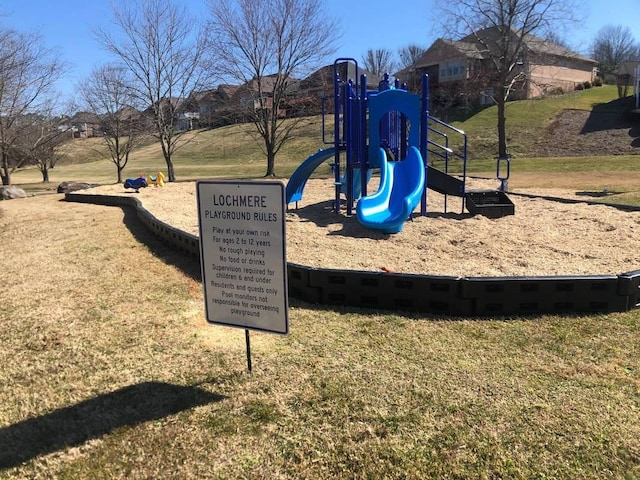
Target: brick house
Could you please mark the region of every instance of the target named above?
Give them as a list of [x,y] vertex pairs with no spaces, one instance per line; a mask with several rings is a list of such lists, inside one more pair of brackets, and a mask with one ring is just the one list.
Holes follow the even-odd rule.
[[77,112],[74,116],[62,122],[61,126],[61,130],[65,130],[70,132],[73,138],[88,138],[101,135],[99,115],[89,112]]
[[[447,97],[464,96],[466,101],[481,104],[492,103],[495,69],[492,63],[492,50],[497,49],[500,32],[496,26],[475,32],[459,40],[437,39],[413,66],[396,74],[401,80],[406,81],[412,89],[420,89],[419,80],[425,73],[429,74],[430,90],[435,97]],[[596,61],[581,55],[562,46],[529,34],[522,38],[523,46],[521,55],[514,66],[514,86],[510,99],[527,99],[574,90],[576,85],[594,81]],[[517,32],[512,31],[512,42],[519,41]]]
[[[306,114],[317,114],[321,113],[321,105],[323,97],[333,98],[334,94],[334,64],[330,64],[322,67],[312,73],[300,81],[297,91],[297,101],[305,106]],[[336,71],[343,81],[353,80],[354,84],[362,80],[358,77],[363,74],[366,75],[367,85],[367,89],[372,90],[377,89],[381,78],[368,71],[361,68],[357,69],[355,63],[348,61],[342,61],[337,64]],[[326,104],[324,107],[331,111],[331,104]]]
[[191,97],[191,102],[196,108],[199,119],[199,125],[202,127],[216,127],[228,124],[234,113],[233,102],[232,100],[236,91],[241,87],[234,85],[221,84],[217,88],[193,93]]

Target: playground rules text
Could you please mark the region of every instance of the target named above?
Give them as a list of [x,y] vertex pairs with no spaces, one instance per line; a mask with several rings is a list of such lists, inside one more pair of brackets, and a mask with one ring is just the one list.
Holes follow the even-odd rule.
[[236,182],[198,182],[198,202],[200,222],[201,259],[206,300],[207,318],[210,322],[255,329],[286,333],[288,327],[281,324],[287,315],[286,269],[284,227],[284,209],[283,184],[275,182]]

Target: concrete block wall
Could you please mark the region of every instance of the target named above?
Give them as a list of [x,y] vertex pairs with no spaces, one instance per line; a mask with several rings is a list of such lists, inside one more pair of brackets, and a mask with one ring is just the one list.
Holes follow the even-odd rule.
[[[288,263],[287,273],[290,296],[310,303],[387,310],[397,310],[458,317],[485,317],[518,316],[540,314],[582,314],[620,312],[640,307],[640,270],[613,275],[557,276],[527,277],[460,277],[326,269]],[[134,197],[83,194],[72,191],[64,196],[68,201],[134,208],[140,221],[155,235],[167,243],[199,260],[200,249],[198,236],[180,230],[157,219]]]

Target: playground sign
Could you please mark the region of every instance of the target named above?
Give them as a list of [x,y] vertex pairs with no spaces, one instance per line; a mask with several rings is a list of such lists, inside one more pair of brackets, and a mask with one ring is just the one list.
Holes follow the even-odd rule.
[[284,184],[280,182],[258,181],[198,181],[196,185],[199,222],[201,263],[207,321],[211,323],[273,333],[288,334],[288,306],[286,264]]

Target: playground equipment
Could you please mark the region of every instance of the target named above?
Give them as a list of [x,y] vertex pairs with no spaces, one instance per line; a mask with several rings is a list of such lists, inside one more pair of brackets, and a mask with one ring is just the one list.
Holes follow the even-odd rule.
[[424,163],[418,149],[414,147],[410,147],[409,153],[403,161],[397,162],[387,162],[385,150],[380,148],[379,154],[381,159],[381,170],[380,185],[376,193],[362,198],[357,204],[357,217],[361,224],[367,227],[381,230],[385,233],[398,233],[419,202],[424,189],[425,177]]
[[123,185],[125,189],[134,189],[136,193],[139,193],[139,188],[143,188],[148,186],[147,178],[143,175],[139,176],[141,177],[135,178],[128,178],[124,181]]
[[[352,215],[355,203],[358,221],[367,227],[378,229],[386,233],[398,233],[420,203],[420,215],[427,215],[427,190],[431,189],[445,196],[445,213],[448,195],[462,198],[462,212],[466,206],[470,213],[496,217],[514,213],[514,206],[505,193],[509,174],[509,159],[498,159],[497,176],[501,183],[500,191],[467,191],[467,138],[465,132],[429,115],[428,76],[423,76],[422,95],[411,94],[397,79],[391,86],[388,75],[379,83],[378,90],[368,90],[366,75],[356,75],[356,80],[340,78],[337,72],[340,62],[353,62],[358,73],[357,60],[339,57],[334,63],[334,85],[333,106],[334,122],[333,141],[327,142],[323,119],[323,142],[333,146],[313,154],[299,166],[291,177],[286,188],[286,204],[301,200],[306,181],[317,167],[331,158],[335,182],[334,211],[340,213],[342,196],[346,198],[346,214]],[[380,184],[377,192],[368,197],[367,187],[373,169],[380,169]],[[458,176],[450,175],[449,170],[454,166],[462,171]]]
[[153,177],[154,176],[147,176],[146,178],[148,185],[153,185],[157,187],[159,186],[162,187],[164,186],[164,175],[162,172],[158,172],[157,176]]

